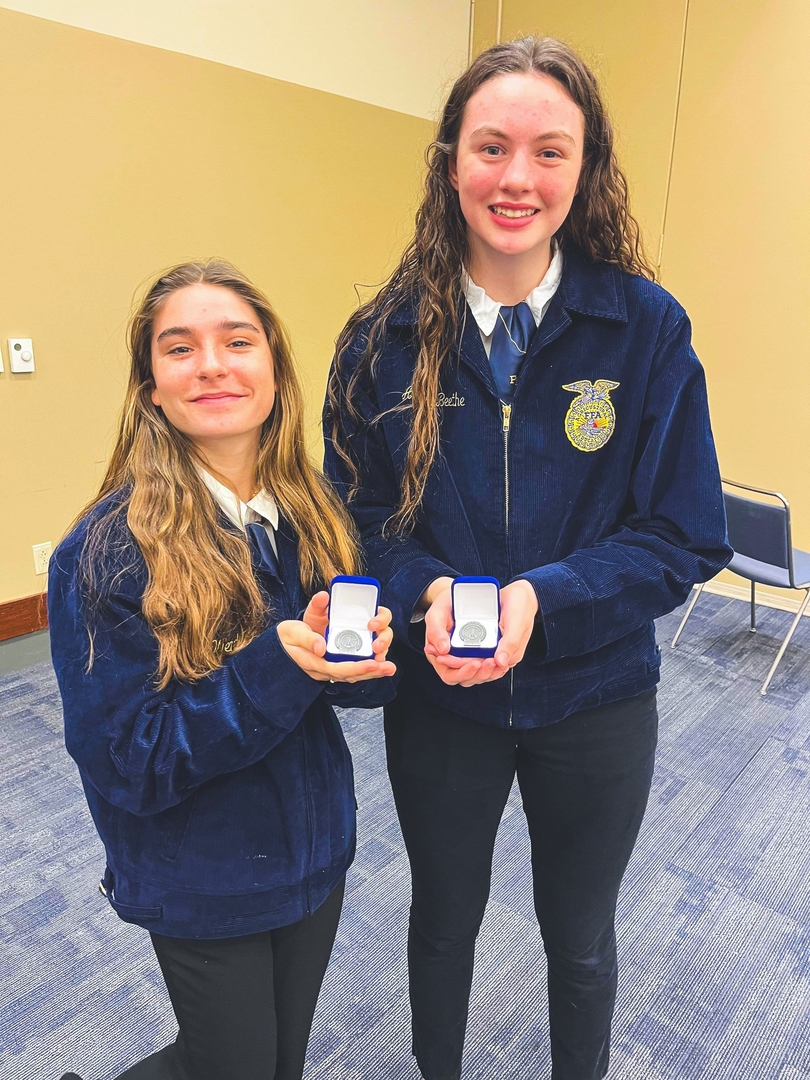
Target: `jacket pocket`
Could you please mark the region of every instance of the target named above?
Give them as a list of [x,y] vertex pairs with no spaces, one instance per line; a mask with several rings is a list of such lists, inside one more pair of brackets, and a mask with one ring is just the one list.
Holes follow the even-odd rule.
[[197,789],[179,804],[168,809],[151,819],[155,830],[155,848],[163,858],[172,861],[177,859],[187,833],[199,792]]
[[162,906],[150,906],[132,905],[120,902],[114,897],[115,887],[114,877],[111,870],[107,867],[103,878],[99,883],[99,890],[122,920],[135,922],[148,921],[159,921],[162,917]]

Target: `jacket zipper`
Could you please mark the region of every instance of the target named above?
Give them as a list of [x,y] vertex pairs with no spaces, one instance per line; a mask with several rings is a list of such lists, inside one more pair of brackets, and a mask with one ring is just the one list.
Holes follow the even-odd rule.
[[505,500],[505,533],[508,538],[509,532],[509,476],[508,445],[511,420],[512,406],[501,402],[503,421],[504,451]]
[[[508,546],[509,526],[509,470],[508,449],[512,410],[512,405],[501,402],[502,414],[503,421],[502,425],[504,445],[505,511],[505,533]],[[513,727],[513,703],[514,681],[514,667],[510,671],[510,701],[508,726]]]

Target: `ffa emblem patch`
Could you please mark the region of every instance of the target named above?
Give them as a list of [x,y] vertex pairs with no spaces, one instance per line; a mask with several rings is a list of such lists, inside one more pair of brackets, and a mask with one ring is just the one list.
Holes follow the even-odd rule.
[[594,385],[589,379],[563,385],[563,389],[579,394],[569,407],[565,420],[565,433],[572,445],[581,451],[588,452],[596,450],[604,446],[610,438],[615,428],[616,416],[614,408],[609,396],[611,390],[617,388],[620,384],[611,380],[599,379]]

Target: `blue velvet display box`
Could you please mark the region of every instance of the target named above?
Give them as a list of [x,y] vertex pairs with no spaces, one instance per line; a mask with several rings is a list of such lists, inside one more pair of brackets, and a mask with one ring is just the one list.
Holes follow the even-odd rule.
[[380,595],[380,582],[373,578],[357,576],[339,575],[333,579],[330,586],[329,621],[326,633],[326,659],[333,661],[357,661],[371,659],[374,655],[372,645],[375,636],[368,628],[368,623],[377,613]]
[[451,590],[454,626],[451,636],[450,652],[452,656],[471,658],[486,658],[494,655],[500,638],[499,620],[500,616],[499,583],[496,578],[472,576],[455,578]]

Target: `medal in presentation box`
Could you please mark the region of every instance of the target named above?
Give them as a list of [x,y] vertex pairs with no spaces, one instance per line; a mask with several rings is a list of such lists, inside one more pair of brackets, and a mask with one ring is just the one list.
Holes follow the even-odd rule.
[[500,615],[499,582],[492,577],[458,577],[453,582],[451,591],[454,626],[451,636],[450,654],[457,657],[484,658],[494,656],[500,636],[499,619]]
[[380,595],[380,584],[375,578],[341,575],[333,579],[330,586],[329,621],[326,633],[326,659],[332,662],[369,660],[373,658],[372,642],[375,636],[368,628],[368,623],[377,613]]

